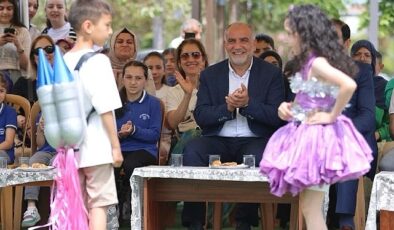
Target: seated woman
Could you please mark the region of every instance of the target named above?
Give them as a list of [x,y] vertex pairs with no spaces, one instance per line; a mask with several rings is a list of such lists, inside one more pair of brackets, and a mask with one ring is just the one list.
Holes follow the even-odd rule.
[[[132,31],[125,27],[113,33],[109,42],[109,51],[108,56],[111,62],[112,67],[117,85],[119,89],[123,86],[122,75],[122,70],[125,64],[132,60],[136,60],[137,52],[137,37]],[[151,74],[148,75],[148,80],[146,84],[145,89],[150,95],[155,95],[155,89],[153,80]]]
[[[144,90],[148,77],[148,69],[146,65],[137,61],[131,61],[126,63],[123,69],[122,76],[123,85],[120,91],[120,95],[123,107],[115,111],[116,115],[116,121],[118,129],[118,135],[124,160],[122,166],[125,176],[121,184],[126,191],[124,195],[118,196],[121,207],[125,198],[130,199],[130,184],[129,180],[135,168],[144,166],[157,164],[158,151],[157,146],[160,136],[161,122],[162,124],[160,102],[156,97],[150,95]],[[119,181],[119,171],[114,174]],[[123,215],[124,218],[130,219],[130,215]],[[118,188],[118,192],[123,192],[122,189]],[[121,208],[122,212],[128,208]],[[126,201],[125,204],[131,204]]]
[[[45,138],[44,133],[44,120],[42,116],[39,116],[37,120],[37,125],[36,140],[38,149],[29,160],[29,165],[33,165],[34,163],[38,163],[47,165],[51,165],[56,155],[56,150],[49,145]],[[27,200],[27,209],[24,214],[22,222],[22,227],[31,227],[37,224],[41,220],[38,210],[36,206],[36,202],[38,201],[40,186],[29,186],[25,188],[24,199]]]
[[19,19],[18,1],[14,0],[2,0],[0,3],[1,14],[0,21],[0,70],[4,73],[8,83],[8,92],[13,94],[12,90],[13,86],[21,76],[26,77],[29,65],[28,60],[28,53],[30,49],[30,44],[31,42],[29,32],[21,22]]
[[7,158],[8,165],[14,162],[14,140],[17,127],[17,115],[15,109],[9,106],[4,103],[7,91],[8,83],[4,74],[0,72],[0,157],[4,157]]
[[53,64],[55,43],[52,38],[47,35],[40,35],[33,40],[31,45],[31,49],[29,53],[29,57],[30,65],[31,69],[29,78],[22,81],[18,81],[14,86],[14,90],[13,93],[24,97],[28,99],[32,104],[37,101],[36,84],[36,76],[38,61],[38,49],[42,48],[49,63]]
[[200,135],[200,130],[196,130],[198,127],[194,119],[193,112],[195,108],[197,97],[196,95],[198,87],[200,72],[208,66],[208,58],[204,47],[201,42],[195,39],[185,39],[178,47],[176,53],[177,66],[180,72],[175,71],[175,76],[178,84],[170,88],[167,98],[166,109],[167,113],[166,116],[169,127],[179,133],[180,138],[171,153],[172,154],[182,154],[184,146],[190,139]]

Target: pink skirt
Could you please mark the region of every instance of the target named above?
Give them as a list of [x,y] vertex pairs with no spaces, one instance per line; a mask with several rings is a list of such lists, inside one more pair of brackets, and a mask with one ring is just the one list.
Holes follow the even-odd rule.
[[342,115],[337,118],[335,123],[324,125],[310,125],[302,123],[291,122],[281,128],[274,133],[267,144],[260,165],[260,169],[261,173],[268,176],[271,188],[271,193],[277,196],[281,196],[287,192],[291,192],[294,196],[309,186],[328,184],[359,178],[370,170],[370,163],[373,159],[372,155],[372,151],[362,135],[358,132],[349,118]]

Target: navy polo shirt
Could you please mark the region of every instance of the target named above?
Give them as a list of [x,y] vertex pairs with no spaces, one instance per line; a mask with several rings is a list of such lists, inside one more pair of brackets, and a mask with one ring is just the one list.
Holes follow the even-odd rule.
[[[3,103],[1,103],[0,108],[0,143],[4,142],[6,137],[6,129],[9,128],[17,129],[17,114],[14,108]],[[10,159],[9,163],[13,163],[14,161],[14,143],[10,149],[4,149],[2,150],[6,151]]]

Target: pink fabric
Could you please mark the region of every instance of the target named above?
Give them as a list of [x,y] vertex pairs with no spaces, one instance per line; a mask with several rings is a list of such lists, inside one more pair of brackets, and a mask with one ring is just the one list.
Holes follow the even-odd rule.
[[88,214],[83,201],[80,185],[77,164],[74,155],[74,150],[71,148],[59,148],[57,151],[57,155],[52,165],[57,169],[57,174],[51,194],[51,213],[49,223],[51,225],[51,229],[56,230],[74,230],[76,229],[81,230],[88,229]]
[[260,171],[269,178],[272,193],[277,196],[281,196],[286,192],[291,192],[294,196],[304,189],[314,185],[331,184],[352,179],[356,179],[369,171],[372,158],[372,151],[362,136],[356,129],[350,119],[342,115],[337,118],[335,123],[324,125],[309,125],[302,123],[290,122],[272,135],[263,154],[263,158],[260,164]]

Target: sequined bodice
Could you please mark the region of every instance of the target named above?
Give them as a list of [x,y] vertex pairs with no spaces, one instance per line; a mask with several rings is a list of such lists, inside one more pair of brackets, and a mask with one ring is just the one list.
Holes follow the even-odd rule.
[[312,76],[309,80],[304,79],[300,73],[296,73],[290,81],[290,87],[292,92],[296,94],[292,108],[293,115],[296,120],[303,121],[308,114],[313,112],[320,111],[330,111],[335,103],[335,99],[338,93],[338,87],[334,85],[323,82]]

